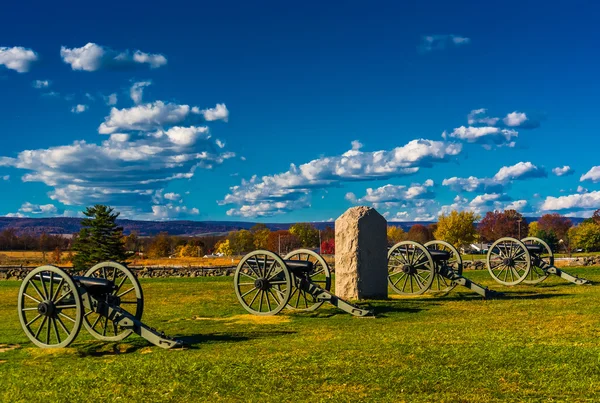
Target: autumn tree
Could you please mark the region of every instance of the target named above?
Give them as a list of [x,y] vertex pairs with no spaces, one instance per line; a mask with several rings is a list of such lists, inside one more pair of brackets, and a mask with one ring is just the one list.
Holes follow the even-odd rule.
[[302,247],[316,247],[319,243],[319,232],[312,224],[308,223],[297,223],[290,226],[289,230],[290,234],[294,235],[300,242]]
[[600,250],[600,225],[593,222],[584,222],[575,227],[571,228],[569,235],[571,239],[571,247],[580,248],[586,252]]
[[280,231],[270,232],[268,239],[268,249],[278,253],[285,254],[289,252],[302,246],[300,241],[297,237],[286,230],[278,230]]
[[496,211],[488,212],[479,224],[478,231],[483,241],[492,242],[503,237],[510,237],[520,239],[527,237],[528,231],[527,233],[528,225],[526,220],[520,213],[515,210],[505,210],[504,212]]
[[406,239],[421,243],[422,244],[426,243],[434,239],[433,235],[428,227],[421,224],[414,224],[409,230],[406,235]]
[[592,217],[591,217],[593,222],[599,225],[600,225],[600,209],[598,209],[593,213]]
[[[265,225],[265,228],[257,230],[258,231],[253,232],[254,238],[254,248],[257,249],[268,249],[268,237],[271,232]],[[252,233],[252,228],[251,231]]]
[[546,214],[541,217],[538,222],[539,228],[547,233],[553,233],[556,238],[560,240],[561,239],[566,242],[568,241],[568,231],[572,224],[571,220],[557,213],[551,214]]
[[406,234],[403,229],[399,226],[388,226],[387,229],[387,237],[388,243],[389,245],[393,245],[406,239]]
[[73,260],[73,268],[80,269],[88,268],[97,263],[109,260],[120,262],[124,261],[126,257],[126,253],[123,241],[123,228],[118,226],[116,223],[119,213],[114,211],[114,209],[104,205],[97,205],[89,207],[82,213],[87,217],[81,220],[81,224],[82,228],[73,245],[73,250],[77,252]]
[[215,246],[215,253],[220,254],[222,254],[226,256],[232,256],[234,252],[230,245],[230,243],[229,239],[225,239],[227,240],[219,241]]
[[436,239],[445,241],[453,245],[458,248],[472,243],[476,240],[477,232],[475,222],[481,217],[473,212],[464,211],[460,212],[454,210],[447,214],[440,215],[438,219],[437,228],[434,233]]
[[528,230],[528,236],[533,237],[539,237],[540,230],[539,223],[536,221],[529,223]]
[[147,255],[152,258],[157,258],[168,257],[171,253],[171,240],[167,232],[162,232],[156,235],[148,247]]
[[335,254],[335,238],[330,238],[321,242],[321,254]]
[[325,229],[321,231],[321,240],[324,241],[331,239],[335,239],[335,231],[332,227],[328,226],[327,225]]
[[239,255],[244,254],[253,250],[254,248],[254,234],[248,230],[231,231],[228,237],[230,246],[233,250],[235,255]]

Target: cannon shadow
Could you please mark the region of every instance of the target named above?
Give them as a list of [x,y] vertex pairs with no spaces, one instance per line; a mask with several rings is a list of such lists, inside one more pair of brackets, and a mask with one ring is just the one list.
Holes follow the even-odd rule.
[[248,341],[258,339],[276,337],[290,335],[298,332],[293,331],[264,331],[260,332],[247,333],[249,332],[229,333],[196,334],[188,335],[176,335],[174,338],[183,342],[184,344],[184,348],[191,349],[196,349],[200,348],[198,345],[214,343],[231,343]]

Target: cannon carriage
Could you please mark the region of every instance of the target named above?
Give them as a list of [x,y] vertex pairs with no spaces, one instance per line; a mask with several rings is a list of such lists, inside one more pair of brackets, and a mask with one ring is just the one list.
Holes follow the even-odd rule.
[[171,339],[141,321],[144,305],[144,299],[142,289],[135,275],[123,265],[115,262],[104,262],[96,265],[87,271],[84,276],[72,276],[63,269],[53,266],[41,266],[31,271],[22,282],[18,296],[18,314],[23,329],[29,339],[36,345],[43,348],[67,347],[74,341],[83,325],[94,338],[105,341],[121,341],[134,332],[155,345],[166,349],[182,345],[179,341]]
[[435,240],[422,244],[412,241],[401,241],[388,250],[388,282],[393,291],[401,295],[419,295],[429,292],[441,294],[446,294],[453,290],[457,285],[463,286],[486,298],[498,296],[499,293],[477,284],[462,276],[463,268],[462,256],[455,247],[444,241]]
[[316,252],[306,249],[300,249],[287,254],[282,258],[274,252],[263,250],[257,250],[245,255],[237,266],[234,277],[234,286],[236,295],[241,305],[249,312],[256,315],[274,315],[280,312],[285,308],[298,311],[314,311],[326,302],[330,303],[346,312],[358,317],[373,315],[370,310],[362,309],[343,300],[330,292],[331,288],[331,271],[326,261]]
[[496,241],[489,249],[486,261],[488,270],[493,279],[499,283],[508,286],[512,286],[522,283],[532,285],[540,283],[551,275],[555,275],[575,284],[579,285],[590,284],[590,281],[570,274],[554,266],[554,255],[548,244],[541,239],[534,237],[529,237],[519,240],[509,237],[504,237]]

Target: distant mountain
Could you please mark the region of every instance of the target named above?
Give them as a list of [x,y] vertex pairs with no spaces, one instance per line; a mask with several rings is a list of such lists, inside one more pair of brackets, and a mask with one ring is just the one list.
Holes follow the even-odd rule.
[[[254,222],[218,221],[152,221],[118,220],[118,224],[124,228],[125,235],[135,231],[141,236],[149,236],[164,232],[174,235],[183,236],[216,235],[226,234],[231,231],[250,228],[257,223]],[[24,218],[0,217],[0,231],[10,228],[16,229],[17,233],[48,234],[73,234],[80,230],[80,218],[55,217],[51,218]],[[387,224],[401,227],[407,232],[413,224],[429,225],[435,222],[398,222],[394,221]],[[277,230],[287,229],[294,223],[266,223],[265,225],[272,231]],[[334,227],[334,222],[312,222],[315,227],[322,230],[328,227]],[[570,218],[574,224],[578,224],[584,220],[583,218]],[[539,217],[526,217],[528,222],[536,221]]]

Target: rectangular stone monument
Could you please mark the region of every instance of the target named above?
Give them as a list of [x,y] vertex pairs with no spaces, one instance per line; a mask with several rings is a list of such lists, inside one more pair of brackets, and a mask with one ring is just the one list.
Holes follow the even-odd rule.
[[387,220],[373,208],[361,206],[349,209],[335,221],[335,292],[340,298],[353,300],[370,299],[383,299],[388,297],[387,270]]

